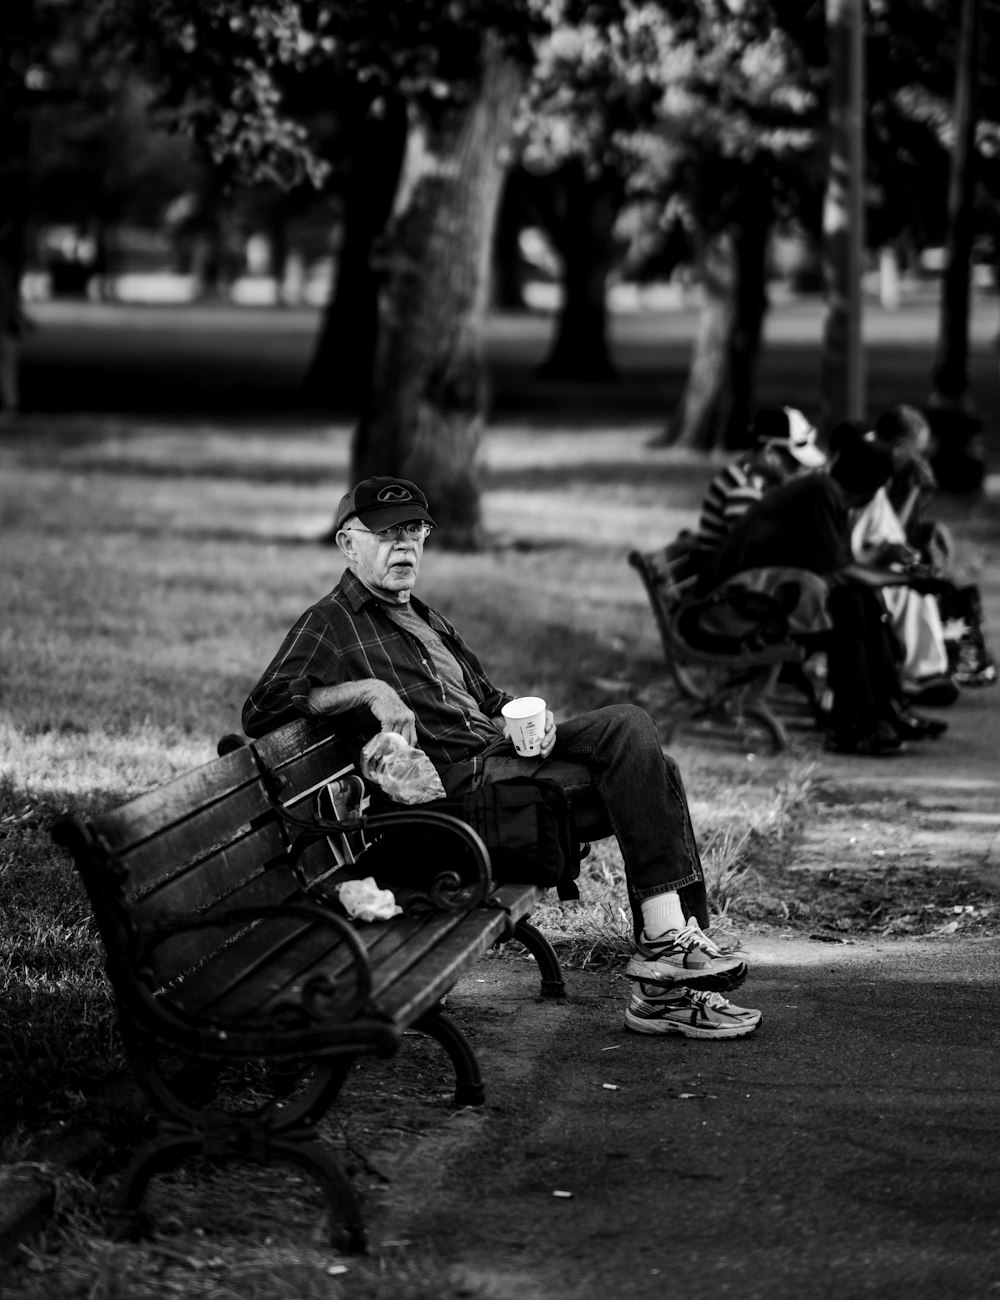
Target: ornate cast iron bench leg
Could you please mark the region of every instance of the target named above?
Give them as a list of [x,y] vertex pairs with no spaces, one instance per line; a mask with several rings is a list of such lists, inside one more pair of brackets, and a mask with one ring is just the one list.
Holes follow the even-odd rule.
[[323,1188],[329,1209],[329,1221],[330,1243],[354,1253],[365,1253],[367,1249],[366,1232],[361,1213],[351,1182],[334,1156],[317,1141],[296,1139],[295,1134],[272,1142],[272,1151],[295,1163],[314,1176]]
[[439,1005],[431,1009],[413,1023],[413,1028],[433,1038],[443,1046],[454,1066],[456,1078],[455,1106],[482,1105],[486,1098],[479,1063],[471,1046],[461,1029]]
[[143,1090],[158,1112],[156,1134],[141,1147],[120,1177],[108,1205],[109,1229],[114,1237],[137,1240],[151,1227],[140,1206],[151,1178],[189,1158],[201,1158],[221,1165],[233,1160],[248,1160],[267,1165],[276,1157],[294,1163],[315,1177],[323,1190],[329,1210],[331,1244],[357,1253],[366,1250],[365,1228],[351,1183],[334,1155],[315,1138],[315,1127],[337,1096],[349,1072],[353,1055],[305,1063],[299,1074],[301,1088],[293,1098],[281,1071],[274,1071],[278,1085],[270,1103],[241,1114],[193,1107],[155,1067],[155,1053],[139,1045],[136,1068]]
[[526,920],[520,920],[515,925],[512,938],[524,945],[535,959],[541,974],[541,998],[566,998],[565,984],[558,957],[547,938],[532,924]]
[[110,1236],[120,1240],[137,1240],[146,1235],[151,1225],[140,1207],[148,1184],[155,1175],[177,1165],[187,1158],[200,1155],[204,1149],[201,1139],[190,1134],[170,1136],[162,1133],[139,1148],[126,1170],[119,1176],[117,1185],[109,1198],[107,1211]]
[[[269,1157],[277,1156],[296,1164],[316,1178],[323,1190],[328,1204],[331,1244],[359,1254],[366,1250],[366,1234],[359,1206],[350,1182],[334,1156],[304,1130],[301,1135],[293,1133],[271,1140],[268,1147]],[[142,1147],[121,1177],[110,1202],[108,1214],[111,1236],[120,1239],[136,1240],[146,1234],[150,1225],[140,1206],[148,1184],[154,1176],[192,1157],[207,1156],[202,1138],[187,1135],[170,1136],[163,1134]],[[235,1149],[224,1158],[235,1159],[245,1154]]]

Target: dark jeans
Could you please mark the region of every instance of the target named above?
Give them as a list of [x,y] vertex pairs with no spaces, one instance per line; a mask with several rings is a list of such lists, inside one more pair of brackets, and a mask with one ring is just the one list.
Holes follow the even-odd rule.
[[901,699],[901,688],[892,633],[885,615],[885,608],[877,592],[863,583],[845,581],[831,586],[826,606],[834,628],[827,634],[828,684],[833,694],[832,727],[838,733],[869,732],[877,721],[890,717],[890,706]]
[[521,758],[506,740],[489,749],[473,772],[472,764],[460,763],[441,773],[448,794],[459,794],[485,783],[516,776],[544,776],[558,783],[568,793],[581,838],[586,841],[616,835],[624,861],[629,899],[637,935],[642,931],[641,900],[674,890],[680,894],[685,916],[693,916],[703,927],[709,924],[704,878],[678,764],[662,753],[653,719],[641,707],[626,704],[609,706],[558,723],[554,753],[547,759]]

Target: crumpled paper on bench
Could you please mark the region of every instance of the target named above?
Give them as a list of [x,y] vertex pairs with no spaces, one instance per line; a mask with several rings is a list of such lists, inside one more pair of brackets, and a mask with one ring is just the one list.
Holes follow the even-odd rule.
[[358,880],[351,880],[341,883],[338,887],[339,900],[350,918],[366,922],[388,920],[402,913],[403,909],[396,902],[392,891],[378,887],[375,877],[368,877]]

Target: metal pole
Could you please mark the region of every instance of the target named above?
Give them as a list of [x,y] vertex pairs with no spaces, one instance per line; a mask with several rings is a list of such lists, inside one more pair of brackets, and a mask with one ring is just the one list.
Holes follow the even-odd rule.
[[981,0],[963,0],[960,23],[953,111],[954,140],[952,150],[948,202],[948,226],[940,311],[938,354],[934,370],[934,392],[932,400],[938,405],[960,408],[967,398],[971,259],[974,236],[975,137],[979,73],[979,35]]
[[827,307],[822,362],[823,423],[828,428],[842,419],[864,419],[866,404],[865,368],[862,341],[862,278],[864,270],[864,53],[863,0],[826,0],[826,8],[830,62],[829,163],[823,222]]

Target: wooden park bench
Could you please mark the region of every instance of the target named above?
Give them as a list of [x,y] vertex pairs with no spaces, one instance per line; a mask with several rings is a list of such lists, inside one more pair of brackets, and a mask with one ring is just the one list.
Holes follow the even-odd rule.
[[[780,675],[785,666],[800,667],[807,653],[784,632],[773,641],[756,634],[748,605],[733,611],[739,624],[746,624],[749,632],[742,644],[725,647],[724,637],[698,639],[695,615],[700,615],[706,602],[696,592],[698,580],[680,549],[670,545],[651,552],[632,551],[628,558],[644,584],[662,644],[665,667],[678,698],[671,706],[664,739],[668,742],[688,728],[697,736],[729,735],[755,750],[762,741],[774,752],[784,751],[789,743],[785,727],[774,711],[773,699]],[[759,608],[768,598],[754,597]]]
[[[101,936],[123,1041],[135,1076],[155,1118],[154,1132],[120,1177],[110,1206],[113,1232],[134,1236],[145,1225],[139,1207],[152,1176],[189,1156],[225,1160],[290,1161],[317,1176],[328,1200],[332,1241],[363,1250],[365,1233],[357,1198],[336,1156],[317,1136],[316,1126],[334,1102],[356,1057],[393,1054],[409,1028],[439,1041],[454,1064],[457,1106],[481,1104],[484,1086],[474,1051],[440,1003],[456,982],[492,946],[516,938],[537,958],[543,997],[564,997],[561,969],[550,943],[526,920],[544,895],[535,885],[494,885],[484,843],[463,821],[419,808],[371,814],[345,748],[328,722],[302,719],[250,744],[237,737],[220,743],[220,757],[85,823],[65,815],[52,828],[56,842],[69,850],[83,879]],[[387,921],[364,923],[348,920],[331,888],[334,875],[365,876],[364,852],[371,847],[400,866],[391,884],[405,913]],[[233,1105],[233,1075],[253,1083],[244,1106]]]

